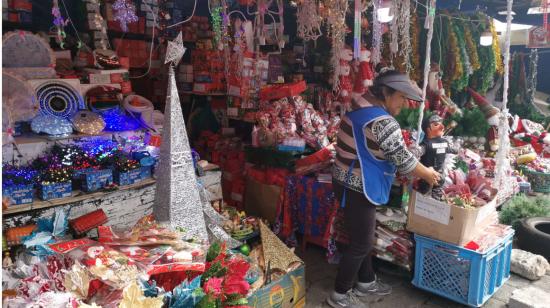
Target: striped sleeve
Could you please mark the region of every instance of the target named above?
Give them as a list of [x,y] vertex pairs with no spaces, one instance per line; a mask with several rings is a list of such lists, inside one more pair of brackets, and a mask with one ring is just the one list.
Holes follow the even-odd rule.
[[398,123],[393,117],[387,117],[373,122],[371,126],[371,130],[374,137],[374,141],[378,144],[383,153],[385,158],[396,166],[400,174],[407,174],[412,172],[418,163],[418,159],[407,149]]

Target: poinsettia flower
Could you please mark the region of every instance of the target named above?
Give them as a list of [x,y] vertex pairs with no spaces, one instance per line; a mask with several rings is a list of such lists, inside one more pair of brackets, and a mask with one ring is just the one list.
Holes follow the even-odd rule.
[[220,278],[212,277],[205,283],[204,288],[205,292],[212,295],[217,298],[222,295],[222,290],[223,278]]
[[228,295],[231,294],[236,294],[247,295],[250,288],[250,286],[248,282],[240,278],[230,277],[226,277],[223,284],[223,289],[224,293]]
[[236,259],[236,258],[231,260],[227,263],[228,273],[227,277],[239,277],[237,278],[243,279],[246,275],[251,265],[244,260],[242,259]]

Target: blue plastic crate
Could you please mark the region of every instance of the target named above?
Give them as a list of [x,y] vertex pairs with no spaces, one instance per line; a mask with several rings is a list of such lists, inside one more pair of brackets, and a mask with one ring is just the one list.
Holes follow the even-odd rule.
[[69,182],[56,183],[45,185],[40,183],[39,190],[39,195],[42,200],[47,200],[60,198],[71,197],[72,195],[72,185],[71,181],[67,181]]
[[120,186],[126,185],[130,185],[140,181],[141,179],[141,168],[136,168],[138,169],[134,169],[127,172],[123,172],[115,171],[113,173],[114,182],[118,184]]
[[497,245],[484,253],[480,253],[447,243],[425,237],[415,234],[416,245],[415,258],[415,273],[412,283],[417,287],[466,305],[478,307],[487,301],[504,283],[510,276],[510,261],[512,246],[513,231]]
[[102,170],[90,170],[82,174],[82,185],[81,187],[83,191],[88,192],[93,192],[101,189],[113,183],[113,174],[112,170],[108,169],[104,169]]
[[32,203],[33,202],[34,188],[32,184],[30,185],[16,185],[3,187],[2,192],[3,197],[8,197],[10,200],[10,205],[16,205]]

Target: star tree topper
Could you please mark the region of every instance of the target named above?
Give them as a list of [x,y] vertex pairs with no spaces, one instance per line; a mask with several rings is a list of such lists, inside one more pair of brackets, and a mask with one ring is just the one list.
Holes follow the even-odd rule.
[[186,51],[186,48],[184,47],[182,37],[182,33],[180,32],[174,41],[168,41],[168,45],[166,54],[165,59],[165,64],[170,63],[172,63],[174,66],[178,64]]

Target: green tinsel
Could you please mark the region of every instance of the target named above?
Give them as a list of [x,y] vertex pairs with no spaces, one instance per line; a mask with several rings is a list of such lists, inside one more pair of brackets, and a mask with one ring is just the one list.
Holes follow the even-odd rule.
[[[484,46],[478,45],[478,51],[479,59],[481,66],[474,76],[475,80],[475,84],[471,86],[481,93],[485,93],[493,84],[494,80],[494,76],[496,72],[496,62],[492,46]],[[480,36],[483,31],[490,29],[488,24],[488,20],[486,16],[480,13],[476,18],[485,20],[485,24],[480,27],[479,30],[472,34],[474,35],[474,39],[478,41]]]
[[216,7],[211,10],[212,26],[213,32],[214,30],[214,34],[213,45],[216,50],[218,45],[221,41],[222,37],[222,17],[221,15],[222,11],[222,7]]
[[451,133],[456,136],[467,136],[484,137],[486,134],[489,127],[486,120],[484,115],[479,108],[475,108],[471,109],[463,109],[463,116],[460,118],[456,116],[450,117],[458,123],[457,127]]
[[459,79],[453,81],[452,85],[453,89],[459,92],[463,91],[466,86],[467,88],[469,81],[469,75],[470,65],[468,57],[468,53],[466,49],[466,42],[464,37],[465,35],[463,25],[463,23],[459,21],[452,23],[453,31],[457,37],[459,52],[460,50],[459,56],[462,66],[462,73]]

